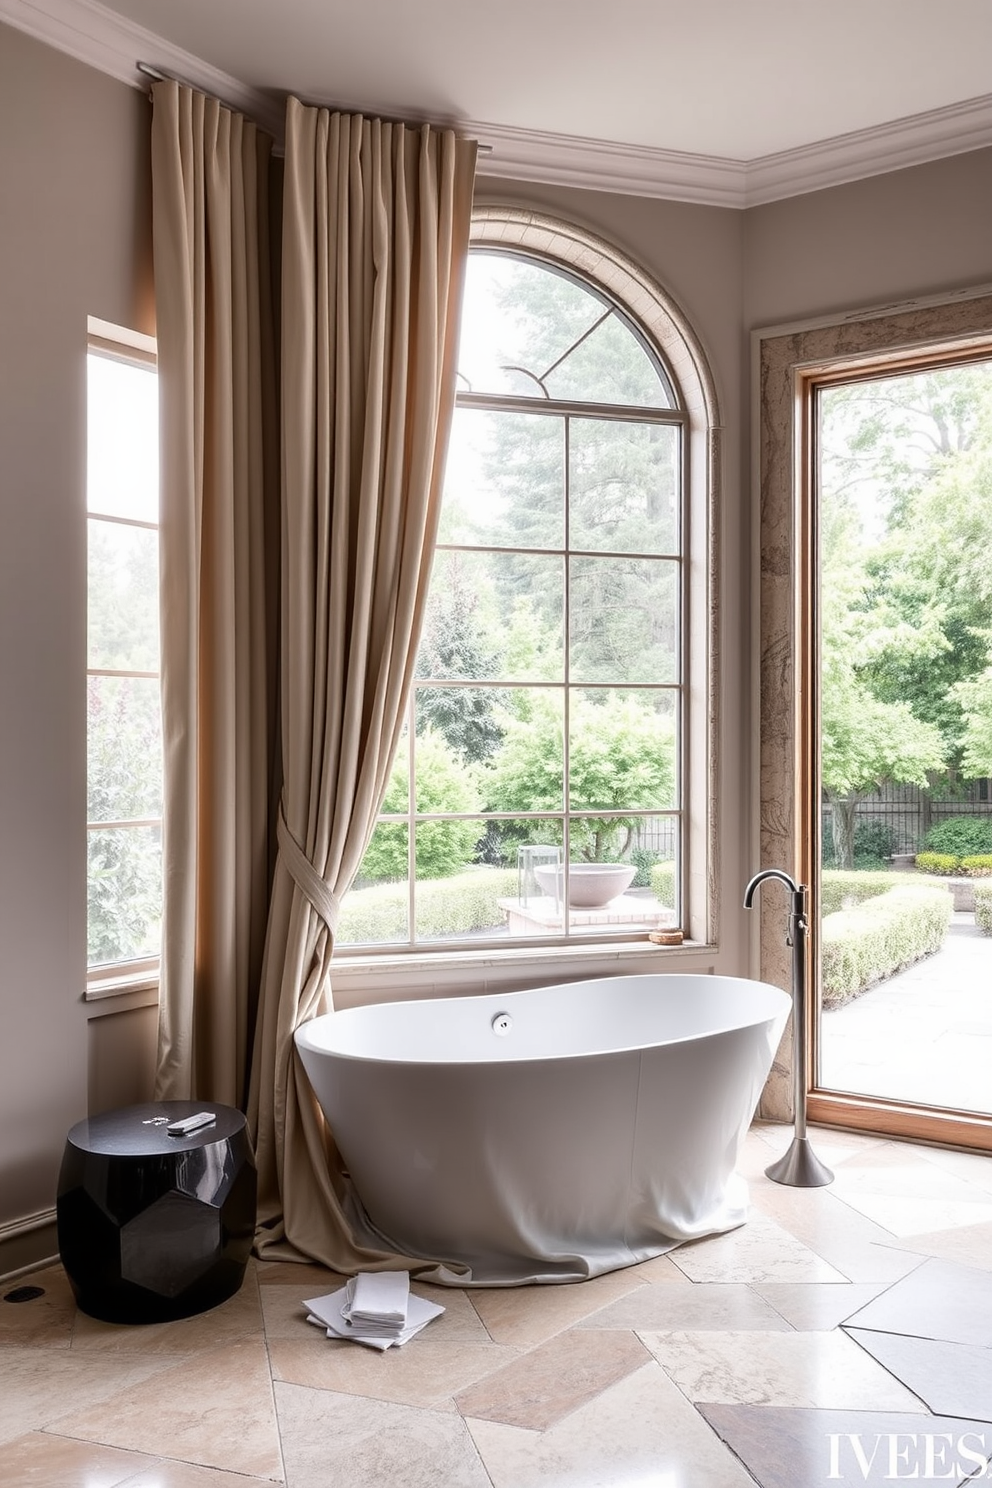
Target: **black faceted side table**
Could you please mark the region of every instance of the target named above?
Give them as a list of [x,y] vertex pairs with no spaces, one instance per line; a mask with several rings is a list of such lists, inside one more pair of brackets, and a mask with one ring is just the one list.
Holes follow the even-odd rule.
[[[58,1183],[57,1226],[61,1259],[81,1311],[96,1318],[116,1323],[149,1323],[173,1320],[204,1311],[231,1297],[241,1286],[254,1235],[257,1181],[244,1115],[234,1108],[209,1102],[165,1101],[112,1111],[77,1123],[68,1134]],[[208,1110],[215,1120],[189,1135],[170,1135],[169,1123]]]

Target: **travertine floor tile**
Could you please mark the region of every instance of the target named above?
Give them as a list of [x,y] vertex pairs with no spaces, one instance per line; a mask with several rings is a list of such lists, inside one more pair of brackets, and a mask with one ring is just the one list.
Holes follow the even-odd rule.
[[452,1396],[517,1357],[520,1351],[490,1342],[438,1342],[427,1337],[430,1326],[403,1346],[382,1353],[353,1343],[328,1340],[317,1328],[309,1327],[310,1337],[300,1342],[277,1339],[270,1343],[269,1352],[273,1378],[292,1384],[416,1407],[453,1411]]
[[607,1306],[578,1325],[583,1330],[619,1328],[633,1329],[790,1331],[790,1325],[774,1307],[747,1285],[731,1283],[699,1283],[684,1287],[651,1287],[646,1297],[639,1290]]
[[457,1414],[446,1414],[277,1382],[275,1392],[289,1488],[492,1488],[465,1423]]
[[[112,1399],[86,1410],[65,1410],[54,1424],[59,1433],[126,1449],[259,1477],[280,1477],[281,1461],[265,1347],[253,1340],[198,1353],[145,1381],[120,1390]],[[90,1365],[108,1362],[80,1352],[77,1357]]]
[[587,1333],[575,1330],[548,1341],[455,1397],[462,1416],[491,1420],[532,1430],[544,1430],[589,1401],[622,1378],[642,1367],[649,1357],[644,1347],[630,1331]]
[[0,1286],[0,1297],[26,1287],[42,1287],[44,1296],[25,1302],[0,1302],[0,1344],[13,1343],[43,1347],[69,1348],[77,1306],[69,1283],[61,1266],[46,1268]]
[[992,1276],[988,1272],[931,1258],[911,1274],[891,1287],[848,1319],[849,1326],[877,1331],[905,1334],[983,1347],[992,1347]]
[[[913,1260],[908,1248],[885,1230],[847,1204],[828,1188],[807,1189],[778,1185],[766,1179],[751,1185],[752,1208],[771,1218],[832,1266],[838,1274],[836,1278],[862,1283],[891,1283],[909,1273],[919,1262]],[[784,1277],[774,1277],[767,1280],[789,1280]]]
[[656,1364],[649,1363],[543,1433],[474,1418],[468,1424],[495,1488],[754,1488],[753,1480]]
[[0,1482],[10,1488],[14,1485],[28,1485],[32,1488],[88,1488],[116,1488],[126,1481],[130,1482],[150,1461],[145,1456],[87,1442],[82,1442],[42,1432],[31,1432],[0,1445]]
[[251,1477],[198,1466],[185,1462],[168,1460],[44,1432],[33,1432],[0,1446],[0,1482],[7,1488],[260,1488],[282,1479]]
[[674,1263],[671,1251],[628,1268],[624,1274],[652,1284],[690,1284],[689,1279]]
[[992,1272],[992,1223],[955,1228],[905,1237],[892,1241],[904,1254],[937,1258]]
[[[642,1267],[624,1270],[570,1285],[555,1285],[471,1290],[469,1294],[472,1304],[493,1339],[501,1343],[530,1347],[543,1342],[620,1297],[642,1290],[645,1285],[638,1274]],[[683,1283],[687,1280],[681,1272],[675,1272]]]
[[753,1283],[753,1290],[759,1294],[794,1328],[801,1331],[820,1331],[834,1329],[881,1293],[883,1286],[878,1283],[813,1284],[797,1283]]
[[319,1295],[337,1289],[345,1284],[347,1277],[316,1264],[254,1261],[254,1266],[256,1278],[260,1286],[287,1284],[299,1289],[301,1296]]
[[992,1423],[992,1349],[889,1333],[879,1333],[847,1327],[847,1334],[920,1398],[929,1409],[939,1414],[974,1417]]
[[801,1406],[835,1409],[919,1410],[919,1400],[840,1332],[744,1333],[658,1333],[644,1330],[637,1334],[691,1401]]
[[681,1246],[671,1254],[674,1264],[695,1282],[810,1281],[841,1281],[847,1279],[774,1220],[753,1209],[747,1224],[728,1233]]
[[172,1368],[176,1360],[165,1356],[150,1358],[122,1354],[94,1357],[68,1350],[32,1346],[0,1345],[0,1442],[17,1438],[28,1432],[50,1427],[69,1410],[100,1408],[104,1402],[116,1400],[129,1389]]
[[991,1452],[992,1437],[979,1422],[917,1414],[903,1414],[724,1405],[700,1405],[700,1412],[750,1469],[761,1488],[832,1488],[836,1484],[865,1484],[877,1488],[903,1478],[927,1488],[964,1482],[954,1471],[955,1462],[966,1471],[975,1471],[976,1461],[958,1455],[958,1442],[974,1452],[981,1447],[983,1435]]

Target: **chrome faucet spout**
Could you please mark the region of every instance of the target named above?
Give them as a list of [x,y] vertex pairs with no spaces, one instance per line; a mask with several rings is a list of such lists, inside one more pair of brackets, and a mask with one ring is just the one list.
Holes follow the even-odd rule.
[[763,881],[769,879],[776,879],[782,882],[795,896],[806,893],[804,888],[796,883],[794,879],[782,870],[773,868],[760,871],[753,876],[746,887],[744,898],[744,907],[750,909],[752,905],[754,893]]

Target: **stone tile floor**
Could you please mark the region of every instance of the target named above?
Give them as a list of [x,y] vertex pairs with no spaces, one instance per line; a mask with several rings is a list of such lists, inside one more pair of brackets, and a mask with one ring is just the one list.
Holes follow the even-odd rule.
[[252,1488],[272,1482],[298,1488],[751,1488],[819,1488],[831,1484],[992,1481],[992,1242],[992,1158],[818,1129],[812,1144],[837,1175],[831,1188],[801,1191],[772,1184],[763,1170],[787,1144],[791,1129],[758,1124],[748,1135],[741,1166],[751,1185],[752,1215],[743,1228],[576,1286],[461,1291],[414,1284],[414,1289],[443,1303],[447,1312],[407,1345],[384,1355],[327,1339],[305,1321],[301,1299],[335,1288],[341,1279],[316,1267],[253,1263],[240,1294],[212,1312],[174,1324],[119,1328],[78,1315],[61,1269],[48,1267],[29,1278],[46,1289],[38,1301],[0,1306],[0,1485],[7,1488]]

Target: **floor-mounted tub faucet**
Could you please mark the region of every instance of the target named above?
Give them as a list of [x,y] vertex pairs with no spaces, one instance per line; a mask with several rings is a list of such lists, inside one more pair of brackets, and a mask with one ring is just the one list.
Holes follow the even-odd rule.
[[806,1134],[807,1067],[806,1028],[806,938],[808,930],[807,890],[781,869],[765,869],[754,875],[745,889],[744,907],[750,909],[757,889],[766,879],[778,879],[792,893],[787,942],[792,948],[793,1008],[794,1138],[786,1154],[766,1169],[766,1175],[774,1181],[791,1186],[825,1186],[833,1181],[834,1175],[813,1153]]

